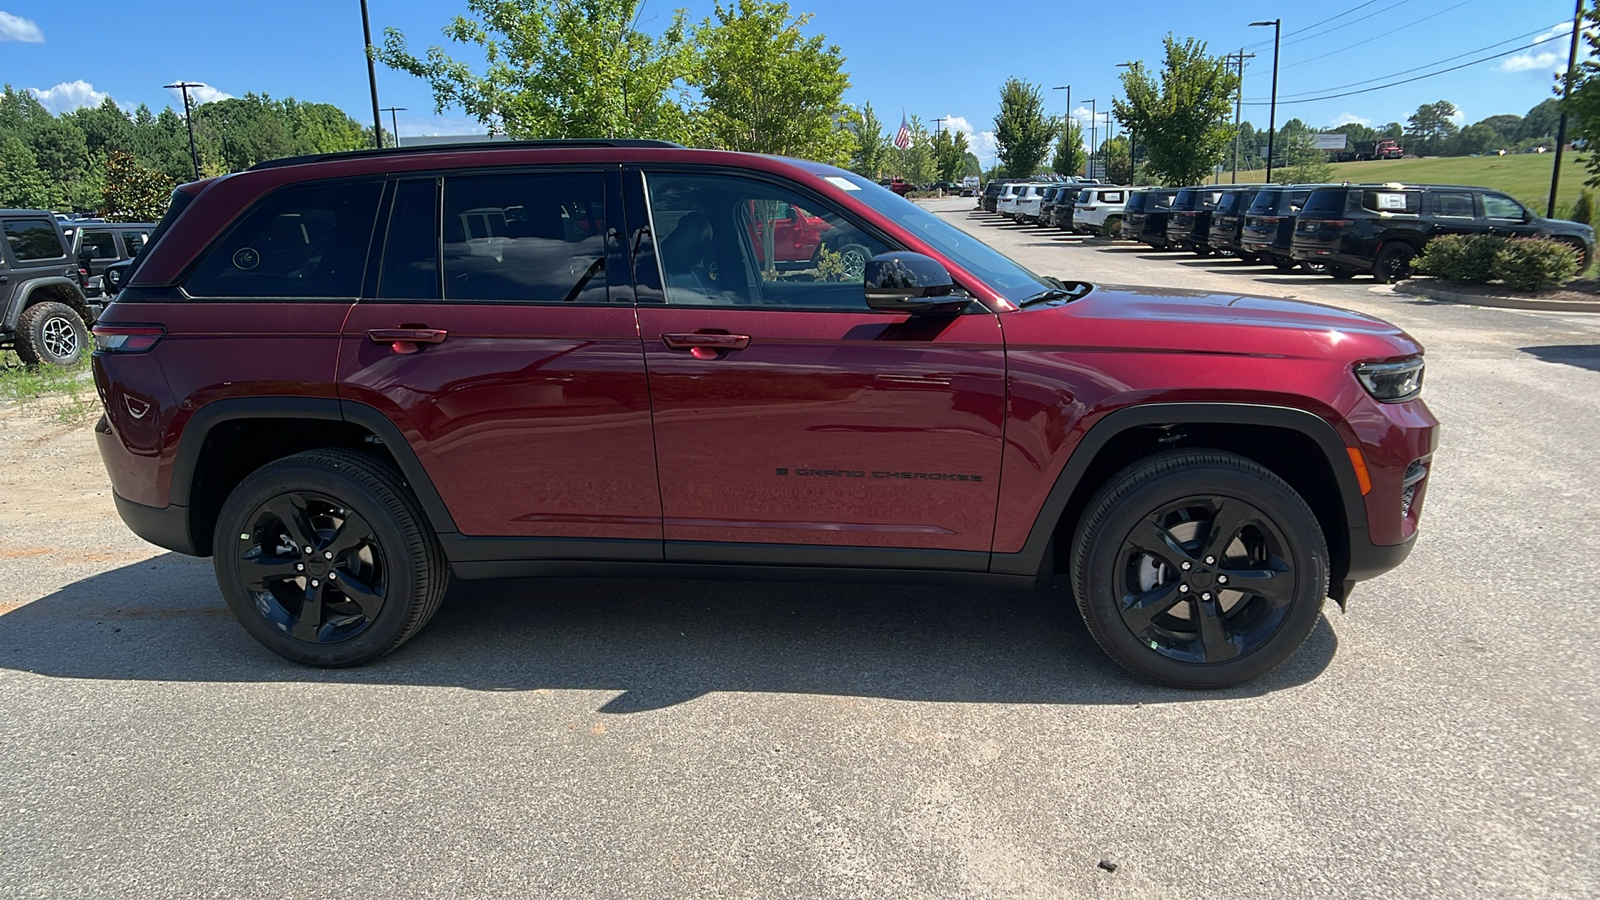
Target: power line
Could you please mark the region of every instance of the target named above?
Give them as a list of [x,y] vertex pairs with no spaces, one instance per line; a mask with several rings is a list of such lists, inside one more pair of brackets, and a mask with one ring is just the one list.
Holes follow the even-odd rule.
[[[1462,0],[1459,3],[1440,11],[1409,23],[1386,31],[1383,37],[1389,37],[1407,28],[1414,26],[1452,11],[1473,1],[1471,0]],[[1289,68],[1302,65],[1350,50],[1371,43],[1371,41],[1359,41],[1350,45],[1287,65],[1283,68]]]
[[[1322,21],[1291,31],[1289,35],[1297,35],[1343,17],[1380,1],[1378,0],[1369,0],[1352,8]],[[1242,49],[1254,49],[1269,45],[1274,42],[1264,41],[1249,45]]]
[[1284,41],[1285,45],[1294,44],[1313,39],[1320,39],[1337,31],[1358,24],[1376,16],[1385,14],[1411,0],[1395,0],[1397,1],[1384,8],[1373,12],[1369,14],[1315,34],[1304,35],[1293,40]]
[[[1427,69],[1490,50],[1511,42],[1525,39],[1543,33],[1549,29],[1541,28],[1517,36],[1415,67],[1352,83],[1290,94],[1285,96],[1292,98],[1363,85]],[[1250,102],[1257,102],[1260,98],[1253,98]]]
[[[1551,40],[1567,37],[1569,33],[1563,33],[1544,38],[1540,40],[1508,50],[1482,57],[1473,61],[1437,71],[1369,88],[1297,100],[1278,100],[1279,105],[1306,103],[1339,98],[1367,93],[1422,80],[1465,68],[1538,46]],[[1254,101],[1247,101],[1244,105],[1261,106],[1270,104],[1266,102]]]

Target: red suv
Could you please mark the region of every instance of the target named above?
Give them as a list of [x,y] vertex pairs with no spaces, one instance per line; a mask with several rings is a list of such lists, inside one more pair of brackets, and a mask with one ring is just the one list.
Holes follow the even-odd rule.
[[[1375,318],[1308,303],[1181,291],[1113,289],[1037,275],[908,201],[850,172],[808,162],[636,141],[572,141],[390,150],[288,159],[183,187],[96,329],[95,377],[106,412],[96,432],[122,517],[141,537],[180,553],[213,556],[222,593],[245,628],[274,652],[308,665],[355,666],[392,651],[428,622],[455,576],[626,575],[1027,585],[1061,571],[1094,636],[1117,662],[1147,679],[1184,688],[1233,685],[1271,670],[1296,650],[1318,619],[1324,595],[1344,602],[1353,584],[1398,566],[1414,543],[1437,427],[1421,399],[1422,347]],[[801,266],[762,246],[786,209],[822,220],[827,242],[868,254],[855,273],[833,252]]]

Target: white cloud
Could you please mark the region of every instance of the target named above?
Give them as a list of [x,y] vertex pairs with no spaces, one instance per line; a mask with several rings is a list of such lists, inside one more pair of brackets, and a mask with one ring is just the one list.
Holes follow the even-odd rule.
[[[188,90],[192,105],[197,107],[204,104],[233,98],[233,96],[206,84],[192,82]],[[181,110],[183,102],[183,94],[181,89],[173,88],[168,91],[173,99],[174,106]]]
[[92,84],[80,79],[72,82],[64,82],[47,89],[30,88],[28,89],[48,111],[54,114],[58,114],[85,107],[99,106],[109,95],[95,90]]
[[0,42],[7,41],[13,41],[31,43],[44,43],[45,39],[42,31],[34,21],[0,11]]
[[[1530,72],[1561,72],[1565,70],[1570,48],[1570,40],[1559,39],[1572,35],[1571,23],[1560,23],[1536,36],[1535,42],[1542,42],[1526,51],[1505,58],[1495,69],[1505,73]],[[1580,48],[1580,61],[1589,55],[1586,48]],[[1593,34],[1593,29],[1585,29],[1586,33]]]
[[945,117],[944,127],[965,134],[971,151],[985,168],[991,166],[998,160],[994,131],[977,131],[965,117],[951,115]]
[[[400,137],[464,135],[469,134],[482,134],[487,132],[487,128],[474,118],[463,116],[434,116],[427,118],[418,118],[402,116],[398,118],[398,129]],[[390,118],[385,114],[384,123],[386,131],[390,128]]]
[[1331,126],[1335,128],[1349,124],[1358,124],[1364,126],[1371,126],[1371,119],[1354,115],[1354,114],[1346,112],[1339,115],[1332,121]]
[[1458,107],[1456,113],[1447,118],[1458,127],[1464,127],[1468,121],[1466,114]]

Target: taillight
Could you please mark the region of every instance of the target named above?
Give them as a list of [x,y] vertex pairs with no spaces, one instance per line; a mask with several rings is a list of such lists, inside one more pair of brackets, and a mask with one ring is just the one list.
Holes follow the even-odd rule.
[[1281,222],[1286,217],[1278,216],[1262,216],[1257,219],[1262,224],[1275,224]]
[[1343,219],[1325,219],[1320,220],[1322,227],[1343,227],[1350,226],[1354,224],[1353,220]]
[[143,353],[154,347],[166,333],[163,326],[98,324],[93,327],[97,352],[110,353]]

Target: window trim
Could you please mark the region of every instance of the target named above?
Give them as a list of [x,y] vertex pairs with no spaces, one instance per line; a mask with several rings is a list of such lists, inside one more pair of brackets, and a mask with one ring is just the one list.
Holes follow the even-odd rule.
[[[1430,197],[1430,204],[1433,208],[1432,215],[1436,218],[1445,218],[1455,220],[1475,220],[1480,217],[1477,212],[1478,202],[1474,193],[1469,191],[1433,191]],[[1473,211],[1467,215],[1458,215],[1439,212],[1439,202],[1440,198],[1447,195],[1452,197],[1463,196],[1468,197],[1469,205]]]
[[[655,224],[653,206],[650,202],[648,179],[651,173],[734,177],[742,180],[768,184],[788,190],[826,209],[893,252],[907,249],[902,242],[887,235],[882,230],[840,209],[830,200],[800,183],[761,172],[732,167],[685,164],[652,164],[647,162],[628,165],[624,171],[636,173],[638,178],[625,186],[625,190],[638,190],[647,219],[656,276],[659,280],[660,302],[646,302],[636,297],[638,307],[684,310],[725,310],[843,314],[899,315],[892,312],[873,310],[864,306],[859,310],[828,307],[748,306],[734,304],[718,305],[672,305],[666,301],[666,281],[661,259],[656,247],[659,242]],[[957,281],[957,287],[969,295],[974,292]],[[636,285],[638,261],[636,256],[633,269]]]

